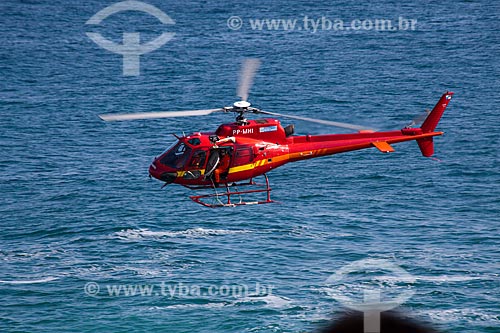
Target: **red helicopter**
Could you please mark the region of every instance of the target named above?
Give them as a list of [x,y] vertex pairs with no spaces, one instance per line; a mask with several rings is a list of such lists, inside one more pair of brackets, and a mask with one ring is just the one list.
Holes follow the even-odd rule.
[[[433,138],[444,133],[434,131],[454,92],[445,92],[434,108],[427,116],[420,127],[414,127],[418,122],[414,120],[411,124],[400,130],[381,132],[350,124],[282,114],[265,111],[252,107],[247,100],[252,82],[260,63],[257,59],[246,59],[241,69],[238,91],[238,96],[242,98],[231,106],[214,109],[166,112],[154,112],[127,114],[108,114],[99,116],[102,120],[111,121],[209,115],[216,112],[237,113],[236,122],[220,125],[215,132],[198,132],[180,137],[174,135],[178,140],[162,154],[154,159],[149,168],[149,175],[164,182],[164,186],[173,183],[182,185],[190,189],[213,189],[214,193],[189,196],[193,201],[208,207],[216,207],[271,203],[269,181],[266,173],[287,163],[302,160],[373,147],[384,153],[394,152],[393,144],[415,139],[424,157],[431,157],[434,152]],[[271,118],[249,120],[244,117],[249,113],[283,117],[312,122],[354,130],[358,132],[346,134],[308,135],[298,136],[294,135],[294,125],[283,127],[278,120]],[[265,200],[244,201],[243,196],[252,193],[266,193]],[[263,175],[266,184],[257,184],[253,179]],[[237,186],[255,186],[251,189],[240,191]],[[218,187],[224,187],[226,192],[217,192]]]

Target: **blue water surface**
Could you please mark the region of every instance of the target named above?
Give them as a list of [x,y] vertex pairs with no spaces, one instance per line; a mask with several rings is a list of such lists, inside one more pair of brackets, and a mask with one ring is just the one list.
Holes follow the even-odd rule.
[[[343,309],[335,295],[359,297],[362,287],[354,283],[364,275],[354,274],[332,286],[324,281],[346,264],[365,259],[389,260],[416,278],[410,285],[383,275],[375,282],[379,287],[406,286],[415,293],[399,310],[448,332],[500,332],[499,135],[500,4],[494,1],[331,2],[283,1],[147,1],[172,17],[176,24],[167,26],[144,12],[123,12],[112,15],[97,26],[85,25],[88,19],[114,1],[71,1],[3,0],[0,4],[0,294],[0,331],[15,332],[312,332]],[[255,105],[269,111],[355,123],[384,130],[401,128],[436,102],[447,89],[456,92],[438,128],[446,134],[435,139],[437,160],[422,157],[416,143],[395,144],[396,153],[384,154],[372,149],[289,164],[269,174],[277,204],[212,210],[189,201],[190,190],[175,185],[160,190],[161,183],[147,179],[149,162],[174,140],[172,133],[214,130],[220,123],[233,121],[229,115],[114,123],[103,123],[96,115],[110,113],[215,108],[234,103],[239,66],[246,56],[263,59],[250,99]],[[296,19],[300,22],[305,17],[316,19],[417,19],[414,31],[252,30],[250,19]],[[174,39],[158,49],[140,57],[140,76],[122,76],[122,56],[102,49],[85,34],[94,31],[119,44],[124,32],[141,32],[141,40],[148,41],[166,31],[175,33]],[[200,294],[113,296],[107,292],[111,284],[157,286],[201,287]],[[206,295],[209,286],[247,285],[254,288],[256,283],[274,288],[237,295]],[[298,134],[341,132],[337,129],[295,121]],[[228,28],[227,19],[238,15],[244,24],[238,31]]]

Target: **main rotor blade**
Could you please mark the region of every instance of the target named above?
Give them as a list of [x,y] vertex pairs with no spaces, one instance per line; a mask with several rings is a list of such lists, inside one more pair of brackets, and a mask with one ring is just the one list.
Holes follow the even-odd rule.
[[239,82],[237,92],[237,96],[239,96],[243,101],[247,101],[248,99],[250,89],[253,83],[253,80],[258,69],[260,65],[260,60],[253,58],[248,58],[243,62],[241,70],[239,77]]
[[418,126],[422,124],[423,122],[431,112],[430,110],[426,109],[425,112],[415,117],[414,117],[412,121],[405,126],[407,127]]
[[124,114],[107,114],[99,115],[100,118],[105,121],[117,121],[130,120],[149,119],[168,118],[177,117],[200,116],[209,115],[215,112],[223,111],[223,109],[220,108],[216,109],[197,110],[177,111],[153,112],[136,113]]
[[427,117],[431,112],[428,108],[425,112],[417,116],[412,120],[412,124],[416,126],[418,126],[422,124]]
[[368,130],[373,131],[373,129],[368,128],[361,126],[347,123],[331,121],[313,118],[304,117],[298,116],[287,115],[278,113],[271,112],[259,110],[258,109],[257,113],[260,113],[269,115],[282,117],[300,120],[316,123],[332,126],[336,127],[349,129],[361,131],[359,130]]

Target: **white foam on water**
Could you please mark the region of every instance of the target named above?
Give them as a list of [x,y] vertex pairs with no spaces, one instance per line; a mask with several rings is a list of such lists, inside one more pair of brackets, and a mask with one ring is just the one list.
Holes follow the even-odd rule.
[[336,232],[332,233],[333,236],[338,237],[351,237],[355,236],[354,234],[350,233],[334,233]]
[[131,266],[116,266],[111,268],[112,271],[117,272],[128,272],[126,271],[132,272],[140,276],[144,276],[149,277],[153,276],[155,277],[160,276],[167,277],[172,275],[171,271],[168,269],[156,269],[139,267]]
[[466,308],[464,309],[457,309],[433,310],[417,311],[417,314],[423,316],[429,316],[433,321],[445,323],[451,322],[455,322],[464,320],[470,322],[482,322],[487,325],[491,325],[498,326],[500,322],[500,315],[497,315],[480,311],[480,310],[472,308]]
[[236,300],[231,302],[212,302],[201,304],[194,303],[186,304],[177,304],[165,306],[156,306],[149,308],[152,310],[159,310],[182,309],[207,308],[218,308],[227,307],[245,304],[260,303],[264,303],[264,307],[279,309],[292,307],[293,303],[291,299],[284,297],[273,295],[268,295],[264,296],[247,296]]
[[0,280],[0,283],[7,284],[19,285],[28,284],[35,284],[49,282],[60,279],[57,277],[45,277],[47,278],[32,280]]
[[229,305],[225,303],[215,302],[210,302],[212,303],[198,304],[178,304],[166,306],[158,306],[150,307],[149,310],[163,310],[182,309],[202,309],[219,308],[224,307]]
[[117,232],[115,234],[119,239],[128,240],[138,240],[148,238],[152,238],[156,239],[161,238],[174,238],[178,237],[195,238],[201,238],[213,236],[217,236],[237,234],[241,234],[251,232],[247,230],[210,229],[200,228],[195,228],[177,231],[154,231],[147,229],[128,229]]
[[457,276],[450,275],[428,276],[412,276],[411,278],[407,278],[385,275],[387,276],[382,276],[376,278],[380,281],[391,282],[402,282],[411,283],[413,279],[417,282],[420,281],[440,283],[466,282],[476,280],[488,280],[488,277],[478,276],[456,275]]
[[418,280],[432,282],[463,282],[477,280],[482,280],[486,278],[479,276],[454,276],[442,275],[440,276],[416,276],[415,278]]
[[267,307],[274,308],[284,308],[291,307],[292,305],[292,300],[288,298],[280,296],[274,295],[268,295],[264,296],[249,296],[241,299],[235,302],[236,303],[238,304],[245,303],[264,302],[265,303]]

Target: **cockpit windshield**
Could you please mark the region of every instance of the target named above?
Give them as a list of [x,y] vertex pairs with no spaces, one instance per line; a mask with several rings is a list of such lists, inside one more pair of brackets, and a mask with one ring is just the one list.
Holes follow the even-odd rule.
[[180,142],[168,151],[167,154],[159,161],[164,165],[178,169],[182,168],[185,164],[191,153],[191,149],[184,143]]

